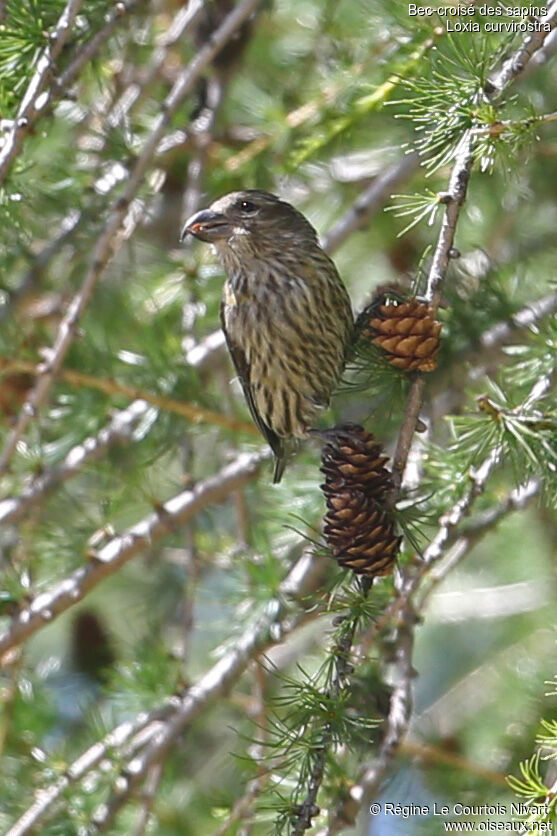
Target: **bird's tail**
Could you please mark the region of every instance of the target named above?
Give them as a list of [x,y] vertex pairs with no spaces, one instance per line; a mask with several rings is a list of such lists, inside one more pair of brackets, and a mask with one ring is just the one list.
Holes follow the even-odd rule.
[[285,468],[286,460],[286,449],[285,440],[267,427],[265,425],[265,436],[270,447],[274,455],[274,465],[273,484],[279,483],[282,477]]
[[286,462],[286,458],[284,449],[275,452],[275,458],[273,480],[273,484],[279,483],[281,479],[284,472]]

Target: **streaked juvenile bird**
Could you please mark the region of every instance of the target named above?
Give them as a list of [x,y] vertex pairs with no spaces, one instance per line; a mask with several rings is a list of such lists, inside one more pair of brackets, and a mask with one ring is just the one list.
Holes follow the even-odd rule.
[[187,220],[182,230],[181,241],[188,232],[200,240],[213,244],[227,276],[221,307],[221,321],[228,347],[254,421],[269,444],[275,456],[274,483],[279,482],[284,469],[287,439],[306,437],[318,410],[326,407],[343,370],[353,329],[353,318],[349,296],[334,264],[319,244],[316,231],[307,219],[291,205],[272,194],[257,190],[246,190],[227,194]]

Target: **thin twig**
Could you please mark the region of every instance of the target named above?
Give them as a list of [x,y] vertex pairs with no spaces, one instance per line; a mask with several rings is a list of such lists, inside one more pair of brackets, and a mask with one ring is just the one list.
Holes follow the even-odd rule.
[[9,303],[4,305],[0,309],[0,323],[7,319],[18,300],[22,298],[27,291],[38,282],[40,274],[78,228],[85,218],[85,213],[72,210],[61,221],[57,234],[34,256],[33,260],[20,281],[17,287],[10,296]]
[[[189,4],[178,11],[170,23],[160,43],[156,48],[151,61],[140,79],[127,86],[107,115],[105,120],[112,128],[128,115],[143,93],[154,80],[167,59],[169,48],[181,38],[189,26],[194,24],[204,5],[203,0],[190,0]],[[40,273],[68,239],[90,219],[95,210],[94,206],[79,211],[73,210],[60,222],[60,232],[37,254],[12,297],[9,305],[4,305],[0,310],[0,320],[5,319],[15,300],[21,297],[26,290],[36,282]],[[112,21],[120,19],[123,15],[115,9],[111,14],[105,28],[99,31],[85,46],[88,50],[98,50],[114,28]],[[69,68],[57,82],[59,93],[76,77],[77,63],[68,76]],[[100,181],[105,179],[105,170],[92,186],[92,192],[96,191]],[[110,191],[114,190],[121,181],[114,178]],[[109,129],[102,132],[104,144],[109,134]],[[126,12],[132,9],[131,0],[126,5]],[[155,155],[162,153],[162,142]],[[77,60],[82,53],[78,53]],[[124,165],[120,159],[119,164]]]
[[386,731],[376,763],[364,773],[358,784],[352,788],[350,795],[356,799],[365,793],[367,797],[372,796],[381,783],[401,740],[404,736],[411,716],[412,706],[412,683],[415,673],[412,664],[415,618],[412,608],[407,605],[402,612],[402,617],[398,627],[394,658],[394,686],[390,700],[389,712],[386,721]]
[[183,214],[186,219],[199,209],[203,185],[203,181],[208,155],[208,150],[213,138],[213,133],[217,117],[224,99],[224,81],[218,73],[207,79],[204,97],[205,101],[204,107],[190,128],[190,136],[194,149],[188,164],[185,193],[183,199]]
[[[394,652],[400,652],[397,684],[391,698],[389,714],[386,721],[386,733],[377,758],[371,766],[365,769],[357,784],[352,787],[345,800],[332,814],[325,836],[334,836],[342,830],[347,822],[353,823],[365,802],[377,793],[408,727],[410,718],[412,669],[411,662],[412,636],[416,619],[415,612],[419,616],[435,583],[435,577],[419,599],[415,600],[416,595],[422,588],[422,582],[431,578],[433,566],[439,563],[443,556],[447,554],[447,571],[455,565],[455,560],[461,560],[482,537],[496,526],[500,520],[515,510],[523,510],[538,492],[541,485],[534,480],[523,490],[514,491],[496,508],[483,515],[466,531],[462,532],[461,527],[478,497],[485,491],[488,481],[501,460],[502,449],[499,445],[492,450],[479,467],[471,469],[469,473],[470,484],[465,494],[441,517],[438,531],[424,552],[422,561],[417,568],[410,567],[400,575],[397,585],[397,595],[378,618],[362,642],[363,651],[389,623],[403,624],[403,634],[397,633]],[[536,398],[541,399],[551,386],[551,378],[545,378],[534,389]]]
[[[557,294],[551,294],[529,303],[507,319],[497,323],[481,334],[477,342],[471,344],[466,352],[467,361],[464,373],[455,377],[455,364],[460,363],[460,359],[451,364],[446,371],[438,376],[434,383],[434,389],[430,407],[430,420],[435,424],[436,416],[459,412],[463,401],[466,397],[470,382],[479,382],[483,385],[492,372],[494,365],[498,362],[499,350],[512,341],[516,341],[518,334],[521,330],[537,330],[540,324],[545,318],[553,315],[557,310]],[[405,480],[409,477],[407,470]],[[412,453],[416,451],[412,446]]]
[[156,733],[150,738],[144,751],[128,763],[124,769],[125,785],[121,790],[115,789],[110,799],[100,810],[94,821],[98,832],[106,832],[119,811],[141,783],[152,765],[159,762],[181,737],[185,731],[207,707],[226,694],[243,673],[251,661],[257,659],[267,648],[281,640],[285,630],[292,631],[304,617],[304,611],[293,607],[293,601],[299,600],[309,593],[315,578],[317,560],[308,551],[299,560],[281,585],[278,596],[266,605],[262,616],[242,634],[231,649],[182,696],[171,716],[162,723]]
[[43,92],[51,77],[54,63],[72,31],[72,25],[84,0],[68,0],[66,5],[53,31],[46,36],[49,41],[37,63],[36,70],[29,83],[23,96],[15,118],[5,135],[3,144],[0,150],[0,185],[4,182],[9,172],[11,166],[21,149],[24,138],[48,103],[49,93],[43,96]]
[[540,480],[531,480],[526,486],[512,491],[497,506],[490,508],[476,517],[456,539],[452,538],[449,548],[445,547],[444,552],[445,556],[443,560],[435,559],[436,564],[435,568],[428,572],[424,579],[425,585],[420,586],[419,597],[416,603],[417,611],[422,612],[435,589],[442,581],[483,538],[488,533],[495,529],[501,520],[505,519],[509,514],[523,510],[540,494],[542,487]]
[[[439,304],[448,267],[454,251],[453,246],[456,228],[462,206],[465,200],[474,157],[475,139],[473,130],[468,130],[462,136],[451,173],[448,189],[441,197],[445,210],[435,250],[429,272],[425,297],[436,309]],[[425,387],[423,378],[420,374],[412,382],[393,460],[393,477],[396,495],[402,483],[406,463],[422,406]],[[535,51],[542,47],[548,33],[542,30],[528,34],[521,46],[490,79],[484,90],[484,96],[489,101],[496,99],[521,75]],[[542,20],[553,28],[557,25],[557,0]]]
[[0,525],[17,522],[45,498],[63,483],[82,472],[84,467],[104,454],[112,445],[130,440],[135,429],[148,412],[149,406],[145,401],[136,400],[126,409],[115,413],[108,424],[95,436],[87,438],[80,444],[72,448],[61,463],[38,476],[22,494],[0,500]]
[[205,5],[204,0],[190,0],[188,4],[179,9],[162,35],[146,68],[141,74],[141,78],[127,86],[108,115],[108,121],[110,125],[114,126],[120,123],[130,112],[145,92],[157,77],[168,58],[169,49],[181,40],[187,30],[194,24]]
[[91,61],[109,39],[115,30],[118,23],[128,14],[132,12],[138,0],[118,0],[106,16],[105,25],[101,28],[87,41],[78,49],[75,55],[66,68],[53,82],[51,96],[58,98],[64,93],[77,78],[87,63]]
[[58,778],[48,787],[37,791],[35,800],[32,804],[5,834],[5,836],[22,836],[35,830],[37,825],[68,788],[79,781],[103,760],[109,757],[113,750],[118,751],[131,737],[140,733],[148,724],[153,723],[152,715],[143,712],[137,716],[133,722],[127,721],[117,726],[102,739],[91,746],[65,770],[64,774]]
[[262,0],[243,0],[226,18],[178,77],[162,106],[154,127],[146,140],[131,172],[122,196],[113,205],[111,213],[93,251],[92,262],[80,290],[72,302],[60,325],[54,345],[49,351],[47,361],[37,368],[38,378],[21,411],[0,459],[0,474],[5,472],[19,441],[42,405],[48,397],[55,378],[61,367],[73,339],[80,320],[107,265],[122,242],[122,236],[118,236],[132,200],[143,181],[153,156],[175,112],[183,100],[191,91],[200,74],[234,34],[238,28],[254,11]]
[[[245,794],[235,801],[228,817],[217,829],[212,836],[226,836],[230,829],[235,823],[247,820],[253,810],[254,804],[263,791],[271,775],[269,765],[264,763],[267,718],[265,711],[265,694],[268,677],[268,672],[257,662],[254,667],[254,694],[255,708],[249,713],[254,715],[256,726],[254,732],[255,741],[250,748],[249,754],[257,764],[257,774],[247,784]],[[245,826],[238,834],[238,836],[247,836]]]
[[[128,385],[109,378],[101,378],[71,369],[65,368],[60,371],[59,378],[71,385],[95,389],[109,395],[123,396],[131,400],[143,400],[159,409],[179,415],[194,423],[208,423],[238,432],[243,432],[259,437],[259,433],[252,423],[246,422],[199,406],[147,391],[137,387]],[[36,366],[29,361],[0,357],[0,376],[4,373],[14,373],[23,372],[33,374],[36,370]]]
[[[425,297],[435,310],[440,303],[443,285],[453,249],[453,245],[457,222],[466,196],[468,183],[473,161],[473,148],[471,131],[467,131],[463,137],[452,171],[447,192],[441,197],[445,206],[445,210],[437,242],[429,272]],[[393,470],[394,496],[400,491],[407,460],[422,406],[425,389],[425,378],[418,372],[411,383],[393,460]]]
[[48,590],[37,595],[34,600],[15,615],[6,631],[0,635],[0,660],[7,651],[21,643],[79,601],[103,580],[113,574],[131,559],[150,547],[165,535],[187,522],[196,514],[207,506],[221,501],[255,476],[260,463],[268,454],[264,452],[254,454],[243,454],[216,474],[202,481],[190,490],[185,490],[160,505],[155,512],[146,517],[119,536],[114,537],[98,551],[91,554],[88,563],[54,585]]
[[[524,71],[536,51],[542,48],[550,33],[546,32],[543,27],[539,30],[535,30],[525,38],[519,49],[505,61],[499,70],[489,78],[484,91],[487,98],[491,101],[498,99],[508,86],[514,82]],[[548,8],[546,14],[539,19],[541,25],[549,25],[553,30],[557,23],[557,1],[555,0]]]
[[415,151],[404,156],[397,162],[392,165],[382,174],[375,178],[371,184],[358,196],[352,205],[327,232],[323,239],[322,246],[326,252],[331,253],[337,249],[350,235],[368,225],[371,218],[382,208],[384,204],[392,195],[392,190],[410,177],[419,166],[419,156]]
[[470,775],[476,776],[487,781],[495,786],[508,788],[507,776],[503,773],[485,768],[456,753],[446,750],[439,746],[408,738],[400,744],[399,750],[401,754],[437,765],[445,765]]
[[[318,793],[324,778],[327,754],[331,746],[333,735],[332,725],[330,723],[324,726],[319,748],[316,752],[311,772],[308,781],[307,793],[303,801],[299,806],[298,811],[292,824],[292,836],[302,836],[312,825],[312,819],[320,812],[316,804]],[[332,651],[335,662],[335,673],[327,695],[337,697],[346,686],[350,664],[351,651],[357,624],[357,618],[353,617],[349,627],[340,637]]]
[[150,770],[147,775],[143,789],[140,795],[141,805],[139,817],[135,827],[131,836],[143,836],[148,825],[156,795],[163,775],[163,765],[157,762]]
[[488,350],[507,343],[516,330],[530,329],[541,320],[557,311],[557,292],[529,303],[514,314],[507,320],[497,323],[482,333],[479,340],[481,349]]

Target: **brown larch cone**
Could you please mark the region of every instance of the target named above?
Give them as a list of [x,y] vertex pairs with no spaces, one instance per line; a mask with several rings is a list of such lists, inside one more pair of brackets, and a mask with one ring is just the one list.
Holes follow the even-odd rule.
[[340,565],[351,569],[355,572],[372,578],[390,573],[397,555],[401,538],[394,533],[394,520],[388,512],[380,508],[376,501],[366,496],[364,492],[358,489],[345,488],[327,497],[328,510],[324,520],[324,534],[335,558]]
[[324,535],[333,555],[340,565],[371,578],[388,574],[391,570],[398,552],[401,538],[395,534],[395,524],[392,514],[384,505],[392,485],[392,477],[385,464],[388,459],[383,454],[381,446],[367,430],[356,424],[346,424],[321,433],[326,439],[322,455],[322,471],[325,475],[325,482],[322,486],[328,509],[324,519]]
[[373,435],[359,425],[347,423],[321,433],[327,440],[322,452],[322,471],[327,478],[323,489],[326,494],[337,489],[343,484],[348,484],[353,487],[361,487],[367,495],[379,502],[384,500],[392,486],[391,472],[385,467],[388,457],[384,455],[381,445],[376,441]]
[[99,615],[92,611],[82,609],[75,617],[72,625],[71,636],[71,652],[73,665],[77,671],[101,682],[105,681],[109,673],[110,668],[114,665],[116,658],[111,637]]
[[17,414],[34,382],[34,376],[26,372],[15,372],[4,375],[0,375],[0,413],[10,418]]
[[363,322],[362,333],[383,350],[391,364],[400,369],[408,371],[417,370],[424,372],[432,371],[436,366],[436,361],[440,343],[441,322],[436,321],[434,307],[416,298],[404,300],[388,292],[381,292],[364,313],[367,321]]

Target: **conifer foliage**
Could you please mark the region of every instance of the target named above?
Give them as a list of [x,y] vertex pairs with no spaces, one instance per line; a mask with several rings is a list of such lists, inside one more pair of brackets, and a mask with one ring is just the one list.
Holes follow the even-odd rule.
[[[556,132],[557,2],[496,12],[473,0],[420,14],[393,0],[188,0],[86,0],[0,0],[0,831],[4,833],[244,836],[398,832],[396,814],[370,820],[369,804],[449,805],[450,817],[488,828],[487,805],[498,804],[504,823],[513,819],[555,825],[555,728],[555,678],[554,591],[557,489],[557,347]],[[344,375],[333,402],[292,455],[280,486],[271,485],[269,453],[249,416],[226,354],[219,319],[223,275],[209,248],[178,239],[183,220],[224,194],[249,187],[279,194],[310,218],[351,294],[357,325]],[[424,814],[404,820],[412,834],[439,827]]]

